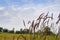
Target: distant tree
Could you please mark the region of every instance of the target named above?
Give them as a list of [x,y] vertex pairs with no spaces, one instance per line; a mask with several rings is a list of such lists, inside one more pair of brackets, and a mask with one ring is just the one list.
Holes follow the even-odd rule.
[[29,33],[29,29],[24,29],[24,31],[21,27],[20,31],[16,31],[16,33],[25,34]]
[[8,29],[3,29],[3,32],[8,32]]
[[29,33],[29,29],[26,29],[26,33]]
[[0,26],[0,32],[4,31],[3,30],[2,26],[1,28]]
[[12,30],[10,30],[9,33],[14,33],[14,31]]
[[29,32],[29,29],[25,29],[22,31],[26,34],[30,33]]
[[14,33],[14,27],[13,29],[8,32],[10,33]]
[[20,32],[21,35],[23,31],[23,30],[21,27]]
[[19,31],[14,32],[17,34],[21,34],[21,32]]
[[46,35],[53,35],[55,34],[51,32],[49,27],[47,25],[44,29],[44,30],[43,34]]

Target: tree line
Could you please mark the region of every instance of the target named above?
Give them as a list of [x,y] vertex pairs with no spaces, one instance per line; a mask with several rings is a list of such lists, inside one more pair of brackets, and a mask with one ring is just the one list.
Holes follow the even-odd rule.
[[[34,34],[30,31],[28,30],[30,29],[22,29],[22,28],[18,31],[14,31],[14,27],[12,30],[4,29],[1,27],[0,28],[0,34],[2,32],[3,33],[7,33],[18,34]],[[40,30],[39,29],[36,33],[35,31],[35,34],[39,34],[50,35],[55,35],[52,31],[51,32],[49,27],[45,27],[44,30],[44,32]]]
[[26,34],[24,33],[28,34],[29,33],[29,29],[22,29],[22,28],[18,31],[14,31],[14,27],[12,30],[9,30],[5,28],[3,29],[1,26],[0,28],[0,32],[8,33],[12,33],[21,34]]

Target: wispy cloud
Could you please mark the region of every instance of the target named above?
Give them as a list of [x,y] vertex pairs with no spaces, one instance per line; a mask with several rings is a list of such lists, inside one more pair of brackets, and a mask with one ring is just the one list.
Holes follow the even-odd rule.
[[[40,14],[44,12],[44,13],[47,13],[49,11],[51,15],[51,13],[54,13],[54,17],[57,17],[57,16],[60,13],[60,4],[59,3],[60,3],[60,1],[59,0],[1,0],[0,3],[2,4],[0,5],[1,7],[0,7],[0,26],[2,26],[10,29],[10,28],[13,28],[13,27],[18,29],[19,28],[25,27],[23,26],[23,22],[22,21],[24,19],[26,21],[26,24],[27,24],[27,21],[36,19]],[[1,6],[2,5],[4,4],[5,6]],[[3,3],[3,2],[5,2]],[[59,13],[57,14],[57,13]],[[23,6],[22,6],[23,5]],[[55,15],[56,15],[56,16]]]

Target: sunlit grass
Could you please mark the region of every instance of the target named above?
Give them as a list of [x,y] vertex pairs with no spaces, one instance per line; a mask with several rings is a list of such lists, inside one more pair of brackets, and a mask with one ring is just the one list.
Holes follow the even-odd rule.
[[[19,40],[25,40],[24,38],[26,38],[26,40],[33,40],[34,39],[34,40],[43,40],[46,39],[46,40],[56,40],[56,37],[52,35],[48,35],[48,36],[37,35],[37,34],[35,34],[35,38],[33,34],[30,35],[30,34],[10,34],[10,33],[0,33],[0,40],[18,40],[19,39]],[[60,36],[58,36],[58,40],[60,40]],[[24,36],[22,37],[22,35]],[[18,37],[20,37],[18,38]],[[25,37],[23,38],[23,37]]]

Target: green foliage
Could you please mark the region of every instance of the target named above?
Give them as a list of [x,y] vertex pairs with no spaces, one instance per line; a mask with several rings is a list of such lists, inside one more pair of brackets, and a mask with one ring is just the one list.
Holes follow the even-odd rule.
[[14,31],[12,30],[10,30],[9,33],[14,33]]
[[11,30],[9,30],[9,33],[13,33],[14,35],[15,31],[14,33],[14,28]]
[[0,28],[0,32],[2,32],[3,28],[1,26]]
[[14,32],[17,34],[21,34],[21,32],[19,31]]
[[8,29],[3,29],[3,32],[8,32]]
[[44,29],[43,35],[56,35],[52,32],[51,32],[49,27],[47,25]]
[[[45,39],[45,36],[44,35],[40,35],[39,34],[37,35],[36,33],[34,37],[34,34],[29,35],[31,34],[15,34],[5,33],[1,33],[0,36],[0,40],[14,40],[12,39],[17,40],[17,39],[20,40],[24,40],[26,37],[26,40],[44,40],[44,39],[46,40],[52,40],[56,40],[56,37],[52,35],[47,35],[46,38],[46,39]],[[60,40],[60,36],[58,36],[58,40]],[[22,35],[23,35],[23,36],[22,37]],[[18,37],[19,37],[19,38],[18,39]]]

